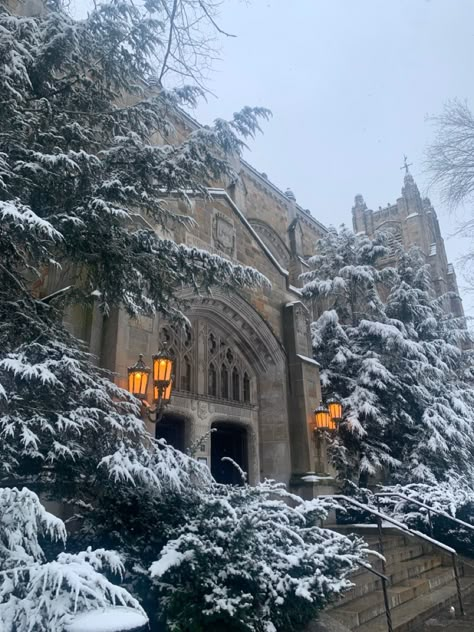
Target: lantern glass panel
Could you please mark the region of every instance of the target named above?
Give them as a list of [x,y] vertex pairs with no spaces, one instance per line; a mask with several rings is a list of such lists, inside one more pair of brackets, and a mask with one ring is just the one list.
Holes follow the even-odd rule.
[[153,358],[153,366],[154,382],[170,382],[173,366],[173,362],[171,358],[166,356],[160,355],[154,355]]
[[321,406],[315,410],[314,414],[315,424],[316,429],[325,430],[329,428],[330,420],[329,413],[327,409]]
[[332,400],[327,403],[330,417],[334,420],[338,420],[342,418],[342,404],[336,400]]
[[[171,399],[172,390],[173,384],[171,379],[167,386],[154,386],[153,390],[154,396],[154,401],[156,402],[160,401],[160,403],[165,404],[169,403]],[[161,393],[161,399],[160,396],[160,391]]]
[[149,375],[150,371],[145,367],[130,367],[128,370],[128,386],[129,392],[133,394],[136,398],[145,399],[147,391]]

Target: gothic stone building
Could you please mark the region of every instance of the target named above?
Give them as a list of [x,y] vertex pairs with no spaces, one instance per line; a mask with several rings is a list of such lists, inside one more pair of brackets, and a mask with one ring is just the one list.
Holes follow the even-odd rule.
[[[127,368],[135,363],[139,353],[151,363],[151,357],[165,342],[175,359],[174,392],[163,420],[149,430],[183,451],[198,442],[197,457],[207,464],[218,481],[230,483],[239,481],[235,468],[221,457],[229,456],[247,472],[250,484],[269,477],[289,484],[294,491],[306,497],[333,490],[330,467],[325,456],[324,445],[317,444],[311,429],[313,412],[320,400],[319,365],[312,359],[309,312],[301,300],[299,277],[305,266],[305,258],[313,254],[316,241],[326,233],[326,228],[297,203],[291,191],[284,193],[243,160],[236,159],[234,166],[239,175],[238,182],[222,183],[209,191],[210,199],[192,199],[191,209],[170,198],[167,202],[179,212],[191,214],[196,223],[190,230],[179,224],[170,227],[166,235],[179,242],[215,253],[236,263],[255,267],[270,280],[271,288],[228,293],[215,288],[210,295],[199,296],[184,288],[181,296],[187,300],[190,327],[177,329],[160,317],[131,319],[121,309],[104,318],[97,310],[87,314],[76,311],[68,315],[69,324],[76,335],[86,341],[101,365],[114,372],[119,385],[127,387]],[[355,230],[372,236],[377,229],[390,229],[393,240],[406,248],[413,244],[420,246],[433,268],[437,294],[457,289],[454,271],[448,264],[435,212],[428,200],[422,200],[411,175],[407,173],[401,197],[396,204],[376,212],[368,210],[361,196],[357,196],[353,212]],[[176,126],[176,141],[184,138],[197,124],[184,115]],[[455,297],[450,308],[462,316],[462,302]]]
[[[355,203],[352,209],[353,227],[355,233],[364,233],[371,237],[377,231],[385,231],[389,236],[393,254],[397,250],[396,246],[400,246],[406,251],[415,246],[421,250],[431,267],[434,294],[437,296],[448,295],[444,306],[447,313],[451,313],[458,317],[464,318],[464,311],[457,284],[456,275],[452,264],[448,263],[445,248],[436,213],[429,199],[421,197],[419,190],[405,162],[406,172],[400,198],[396,202],[376,211],[368,209],[361,194],[355,197]],[[389,256],[383,263],[388,266],[394,262],[394,256]]]
[[[206,434],[195,456],[207,463],[218,481],[237,482],[235,468],[221,458],[228,455],[246,470],[251,484],[266,477],[292,484],[294,490],[311,498],[318,482],[301,480],[305,474],[328,469],[317,460],[317,450],[311,430],[312,413],[321,398],[318,365],[312,358],[308,311],[301,301],[298,278],[306,257],[313,253],[315,243],[327,230],[298,204],[290,191],[283,193],[263,175],[242,160],[233,165],[239,173],[239,181],[231,186],[211,189],[211,200],[192,199],[191,209],[182,207],[181,202],[169,200],[176,210],[190,214],[197,223],[190,231],[181,225],[172,227],[167,235],[179,242],[215,253],[236,263],[255,267],[269,279],[272,288],[228,293],[214,288],[211,295],[197,296],[190,290],[182,290],[188,306],[186,314],[191,324],[190,329],[176,329],[159,317],[131,319],[120,309],[105,318],[96,310],[89,314],[71,312],[68,316],[69,325],[77,336],[88,342],[91,352],[97,356],[99,364],[114,372],[117,383],[127,388],[127,367],[134,365],[140,352],[148,363],[165,340],[175,359],[174,393],[163,420],[149,430],[183,451]],[[188,129],[181,130],[184,134],[193,128],[194,121],[185,119]]]

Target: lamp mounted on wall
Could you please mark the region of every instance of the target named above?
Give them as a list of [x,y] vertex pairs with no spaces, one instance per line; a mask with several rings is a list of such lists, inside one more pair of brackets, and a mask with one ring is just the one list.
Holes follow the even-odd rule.
[[335,398],[331,398],[325,406],[322,401],[314,412],[314,428],[315,432],[333,432],[337,431],[339,423],[342,421],[343,411],[342,404]]
[[169,353],[167,353],[166,349],[162,349],[156,354],[152,356],[153,368],[153,405],[148,404],[146,396],[151,369],[145,365],[142,354],[140,354],[136,364],[128,368],[128,381],[129,391],[136,397],[142,401],[147,418],[153,423],[159,422],[163,415],[165,407],[170,403],[173,385],[173,360]]

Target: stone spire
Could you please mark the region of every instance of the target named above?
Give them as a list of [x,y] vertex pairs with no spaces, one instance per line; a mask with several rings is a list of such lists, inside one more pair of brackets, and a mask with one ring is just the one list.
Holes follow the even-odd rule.
[[420,192],[410,171],[409,168],[413,164],[408,162],[406,154],[404,157],[404,165],[400,168],[405,170],[404,185],[402,188],[402,195],[406,200],[408,205],[412,211],[422,211],[422,202]]

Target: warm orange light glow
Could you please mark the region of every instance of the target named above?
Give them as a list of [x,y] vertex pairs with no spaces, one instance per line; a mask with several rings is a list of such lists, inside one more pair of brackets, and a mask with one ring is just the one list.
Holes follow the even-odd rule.
[[330,418],[336,422],[341,421],[343,414],[342,404],[336,399],[332,399],[327,402],[327,406],[329,411]]
[[164,354],[158,354],[153,356],[153,378],[154,382],[164,382],[168,383],[171,379],[172,372],[173,368],[173,360],[168,356]]
[[[153,391],[154,397],[154,401],[156,402],[160,401],[160,403],[165,405],[168,404],[171,399],[172,389],[173,385],[173,381],[171,379],[168,386],[154,386]],[[161,391],[161,397],[159,396]]]
[[129,392],[139,399],[146,399],[146,396],[149,377],[151,370],[144,364],[141,353],[136,364],[128,368],[128,386]]
[[321,403],[319,407],[315,409],[314,414],[314,425],[315,429],[320,430],[330,430],[330,424],[331,420],[328,409]]

